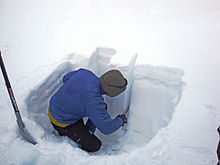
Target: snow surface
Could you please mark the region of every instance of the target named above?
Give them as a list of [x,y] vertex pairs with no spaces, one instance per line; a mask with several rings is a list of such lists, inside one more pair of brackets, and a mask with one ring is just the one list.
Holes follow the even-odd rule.
[[[37,1],[22,0],[18,1],[12,0],[0,0],[0,46],[10,79],[23,120],[27,129],[38,142],[35,146],[23,140],[18,130],[15,117],[4,83],[3,77],[0,75],[0,97],[1,101],[0,108],[0,164],[94,164],[153,164],[208,165],[217,163],[216,151],[218,136],[216,130],[220,123],[219,101],[220,97],[220,73],[219,69],[220,59],[220,2],[216,0],[188,0],[180,1],[169,0],[165,1],[141,0],[115,0],[107,1],[95,0],[91,1],[69,0],[61,1],[57,0]],[[118,68],[128,77],[128,64],[132,55],[138,53],[137,63],[135,67],[134,80],[127,128],[127,132],[122,128],[112,135],[106,136],[97,131],[97,135],[104,141],[101,149],[98,153],[89,154],[77,148],[76,144],[64,137],[60,137],[54,134],[46,113],[49,98],[61,84],[62,75],[72,70],[82,67],[92,69],[98,76],[110,68]],[[109,106],[109,113],[114,116],[123,111],[124,94],[114,98],[104,97]]]

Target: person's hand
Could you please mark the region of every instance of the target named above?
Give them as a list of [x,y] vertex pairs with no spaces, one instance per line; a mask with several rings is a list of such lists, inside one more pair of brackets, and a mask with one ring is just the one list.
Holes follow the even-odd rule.
[[118,115],[119,118],[120,116],[123,121],[123,125],[121,126],[125,126],[127,123],[127,118],[125,114],[120,114],[122,115]]

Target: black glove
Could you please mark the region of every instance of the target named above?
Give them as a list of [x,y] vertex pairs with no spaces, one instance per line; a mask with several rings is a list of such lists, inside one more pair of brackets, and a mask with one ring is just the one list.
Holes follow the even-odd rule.
[[127,125],[127,116],[126,118],[125,114],[120,114],[122,115],[118,115],[119,118],[120,116],[123,121],[123,125],[122,125],[123,127],[126,123]]

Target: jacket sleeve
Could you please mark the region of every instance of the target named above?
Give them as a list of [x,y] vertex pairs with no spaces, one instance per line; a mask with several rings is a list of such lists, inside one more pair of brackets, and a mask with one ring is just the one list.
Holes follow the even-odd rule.
[[72,77],[77,71],[73,71],[71,72],[70,72],[63,76],[63,83],[64,83]]
[[105,108],[104,100],[102,96],[94,92],[88,92],[87,95],[88,101],[87,99],[86,108],[86,112],[89,118],[96,127],[103,133],[107,135],[108,134],[110,134],[114,132],[118,129],[123,125],[123,120],[119,117],[114,118],[116,119],[111,119],[110,115],[108,113]]

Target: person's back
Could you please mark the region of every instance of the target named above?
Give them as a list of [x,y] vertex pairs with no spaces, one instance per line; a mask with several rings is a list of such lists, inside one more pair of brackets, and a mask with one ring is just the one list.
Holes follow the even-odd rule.
[[62,123],[68,124],[72,124],[79,120],[81,118],[86,116],[86,100],[88,100],[88,92],[97,92],[97,94],[101,97],[102,93],[104,94],[104,91],[102,92],[99,82],[99,78],[90,71],[84,69],[80,69],[76,71],[74,71],[69,73],[63,77],[63,82],[64,84],[60,88],[52,97],[50,101],[50,111],[52,116],[58,121]]

